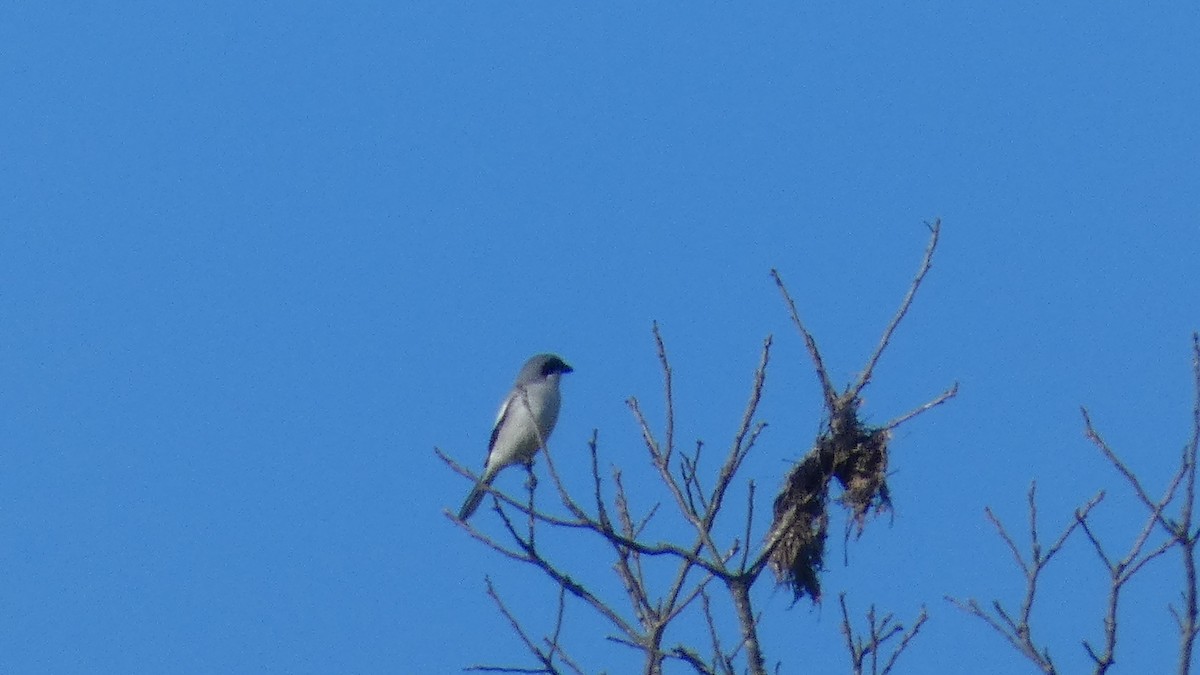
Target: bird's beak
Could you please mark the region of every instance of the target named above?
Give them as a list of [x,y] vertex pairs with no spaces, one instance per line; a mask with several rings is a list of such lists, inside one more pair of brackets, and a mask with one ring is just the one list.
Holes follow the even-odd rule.
[[566,373],[570,373],[574,372],[574,370],[571,366],[564,363],[563,368],[561,372]]

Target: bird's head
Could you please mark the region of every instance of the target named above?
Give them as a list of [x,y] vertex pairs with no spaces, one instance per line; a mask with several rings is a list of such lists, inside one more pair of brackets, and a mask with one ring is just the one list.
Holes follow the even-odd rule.
[[524,365],[517,379],[518,384],[540,380],[549,379],[558,375],[573,372],[573,368],[555,354],[539,354],[530,358]]

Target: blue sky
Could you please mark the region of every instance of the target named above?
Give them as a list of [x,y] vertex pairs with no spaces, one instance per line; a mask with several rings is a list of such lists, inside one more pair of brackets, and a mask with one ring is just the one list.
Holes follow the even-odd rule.
[[[839,382],[860,368],[915,270],[933,217],[946,225],[933,272],[867,393],[866,417],[880,423],[961,382],[959,399],[903,428],[893,443],[895,521],[875,523],[842,564],[835,544],[825,588],[911,619],[924,602],[933,617],[902,662],[902,672],[1030,672],[1000,638],[944,603],[945,594],[1017,601],[1020,580],[981,511],[986,504],[1020,524],[1028,481],[1037,478],[1048,530],[1100,488],[1111,491],[1097,524],[1124,548],[1139,521],[1121,482],[1081,435],[1080,404],[1151,486],[1161,487],[1190,428],[1189,334],[1200,327],[1200,10],[1188,2],[1150,8],[1082,3],[765,3],[753,7],[462,3],[9,3],[0,8],[0,586],[0,672],[449,673],[476,662],[521,663],[522,650],[482,591],[485,573],[535,627],[555,598],[541,578],[483,549],[442,517],[469,489],[432,454],[437,445],[474,467],[481,463],[496,406],[528,354],[555,350],[574,365],[553,446],[562,466],[583,471],[586,439],[598,428],[605,460],[626,467],[642,510],[659,500],[624,399],[637,395],[661,421],[661,389],[649,326],[659,320],[676,370],[680,437],[723,448],[735,431],[763,336],[777,338],[762,415],[771,424],[744,475],[760,484],[763,504],[820,427],[820,394],[767,271],[779,267]],[[1036,625],[1067,673],[1087,667],[1079,639],[1098,639],[1104,578],[1082,538],[1053,567]],[[754,597],[766,617],[763,648],[789,672],[846,672],[835,602],[812,609],[763,584]],[[1149,569],[1128,596],[1116,672],[1164,672],[1174,660],[1174,628],[1164,606],[1179,584],[1173,557]],[[570,609],[572,652],[592,668],[624,673],[630,656],[605,644],[584,607]],[[611,584],[607,563],[563,541],[563,560]],[[480,527],[498,532],[494,514],[481,510]]]

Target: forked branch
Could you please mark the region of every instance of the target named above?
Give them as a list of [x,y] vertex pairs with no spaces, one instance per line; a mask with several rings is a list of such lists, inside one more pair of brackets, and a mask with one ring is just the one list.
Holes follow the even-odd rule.
[[[1179,630],[1178,675],[1189,675],[1198,631],[1196,553],[1200,532],[1194,520],[1196,490],[1197,452],[1200,445],[1200,335],[1192,334],[1193,405],[1190,438],[1183,448],[1178,466],[1159,496],[1154,496],[1134,470],[1099,433],[1086,409],[1082,409],[1085,435],[1123,479],[1147,514],[1122,555],[1112,552],[1112,546],[1103,541],[1089,519],[1093,509],[1104,495],[1103,491],[1077,511],[1073,522],[1044,554],[1038,541],[1035,494],[1032,487],[1029,494],[1031,551],[1028,561],[1007,531],[991,511],[987,513],[1016,560],[1026,579],[1025,597],[1018,612],[1010,613],[996,600],[990,613],[974,600],[964,601],[947,598],[957,606],[982,620],[1007,639],[1011,645],[1049,675],[1056,672],[1048,648],[1037,646],[1032,637],[1030,617],[1041,572],[1076,527],[1082,532],[1108,575],[1107,597],[1102,618],[1103,634],[1099,641],[1082,640],[1083,648],[1092,662],[1094,675],[1104,675],[1115,664],[1122,592],[1134,577],[1175,547],[1180,549],[1183,566],[1182,608],[1169,605]],[[1160,540],[1155,536],[1160,533],[1167,535]]]
[[823,566],[830,516],[828,510],[831,483],[836,480],[843,492],[837,500],[851,512],[846,531],[848,537],[853,529],[861,536],[869,517],[890,509],[891,502],[887,479],[889,460],[889,444],[893,431],[902,424],[954,397],[959,389],[956,383],[932,400],[878,428],[865,424],[860,416],[861,394],[899,325],[907,314],[924,279],[931,268],[942,225],[939,220],[927,225],[931,233],[922,261],[899,308],[885,328],[878,344],[858,378],[839,395],[833,385],[815,339],[801,319],[793,299],[777,270],[770,272],[782,295],[793,322],[803,338],[821,386],[825,407],[825,424],[809,452],[790,471],[774,504],[774,519],[768,538],[771,564],[779,581],[790,585],[797,600],[805,594],[817,601],[821,595],[819,573]]
[[1029,553],[1027,559],[1011,534],[990,508],[984,511],[1011,553],[1025,580],[1025,592],[1019,608],[1015,613],[1008,609],[998,600],[991,602],[991,611],[985,610],[976,599],[962,600],[947,595],[946,599],[960,609],[982,620],[1008,641],[1010,645],[1033,663],[1046,675],[1054,675],[1058,672],[1047,647],[1038,645],[1033,637],[1032,614],[1040,579],[1045,569],[1061,550],[1072,533],[1083,524],[1088,514],[1104,497],[1104,492],[1099,493],[1076,511],[1074,520],[1065,527],[1048,548],[1043,548],[1039,534],[1036,495],[1036,483],[1031,483],[1027,496],[1029,515]]
[[[858,634],[853,627],[846,601],[846,593],[839,593],[839,601],[842,617],[842,632],[850,655],[853,675],[890,675],[898,659],[928,619],[928,615],[924,607],[914,622],[907,630],[891,613],[878,618],[874,604],[867,611],[867,630],[865,634]],[[899,636],[900,641],[884,659],[883,649],[886,644]]]

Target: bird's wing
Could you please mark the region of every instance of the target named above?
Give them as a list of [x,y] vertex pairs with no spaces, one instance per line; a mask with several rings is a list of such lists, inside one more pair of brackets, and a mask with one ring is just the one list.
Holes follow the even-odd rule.
[[489,459],[499,435],[500,431],[509,415],[515,410],[515,403],[520,395],[521,389],[517,388],[510,393],[501,406],[498,412],[490,437],[487,454]]

